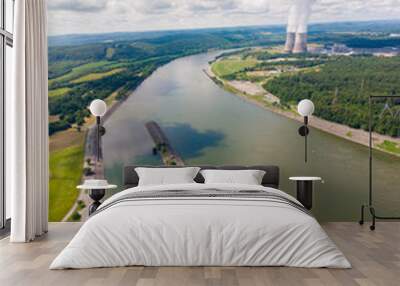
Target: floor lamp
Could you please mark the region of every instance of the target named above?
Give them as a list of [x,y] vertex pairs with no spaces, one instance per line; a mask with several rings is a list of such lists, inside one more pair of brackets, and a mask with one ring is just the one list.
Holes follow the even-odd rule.
[[373,175],[372,177],[373,169],[373,139],[372,134],[373,130],[372,126],[373,116],[372,106],[374,101],[380,99],[391,99],[396,100],[396,104],[400,98],[400,96],[391,95],[389,96],[370,96],[369,99],[369,199],[367,204],[361,206],[361,218],[359,222],[360,226],[364,224],[364,209],[368,209],[372,218],[372,225],[370,226],[370,230],[375,230],[376,219],[383,220],[400,220],[400,217],[389,217],[377,215],[375,209],[373,205]]

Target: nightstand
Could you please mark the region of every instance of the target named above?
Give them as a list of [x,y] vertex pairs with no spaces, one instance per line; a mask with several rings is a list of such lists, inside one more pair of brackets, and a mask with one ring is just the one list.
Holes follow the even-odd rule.
[[322,181],[322,178],[318,177],[290,177],[289,180],[294,181],[296,181],[297,185],[297,200],[303,204],[306,209],[310,210],[312,209],[313,197],[313,185],[315,181]]

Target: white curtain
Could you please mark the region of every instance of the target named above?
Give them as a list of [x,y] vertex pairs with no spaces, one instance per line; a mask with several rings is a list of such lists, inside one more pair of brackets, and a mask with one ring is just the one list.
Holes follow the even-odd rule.
[[10,242],[27,242],[32,240],[46,232],[48,228],[48,78],[47,39],[47,9],[46,0],[17,0],[15,4],[14,59],[13,82],[13,94],[9,104],[10,108],[7,124],[8,129],[6,143],[7,155],[6,159],[7,165],[10,169],[7,186],[11,188],[11,233]]

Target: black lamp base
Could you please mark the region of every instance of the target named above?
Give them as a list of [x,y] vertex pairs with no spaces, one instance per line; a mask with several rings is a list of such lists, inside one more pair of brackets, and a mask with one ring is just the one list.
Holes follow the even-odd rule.
[[89,216],[97,210],[97,209],[101,204],[100,200],[104,197],[105,193],[105,189],[97,189],[93,190],[89,190],[89,197],[95,201],[89,206]]
[[309,181],[303,180],[305,181],[297,181],[297,199],[303,204],[306,209],[310,210],[312,209],[313,201],[313,181]]

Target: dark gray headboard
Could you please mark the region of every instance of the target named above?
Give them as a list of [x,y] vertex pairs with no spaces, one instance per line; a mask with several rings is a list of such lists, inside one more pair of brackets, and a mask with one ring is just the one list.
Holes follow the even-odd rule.
[[[257,165],[255,166],[247,166],[249,167],[243,166],[197,166],[203,169],[210,169],[233,170],[242,170],[251,169],[262,170],[267,171],[263,179],[262,184],[263,186],[270,187],[278,189],[279,187],[279,167],[275,166]],[[138,186],[139,178],[135,170],[136,167],[149,167],[149,168],[157,166],[126,166],[123,172],[123,179],[124,189]],[[196,183],[204,183],[204,179],[200,173],[199,173],[195,179]],[[182,168],[177,166],[158,166],[158,167],[167,168]]]

